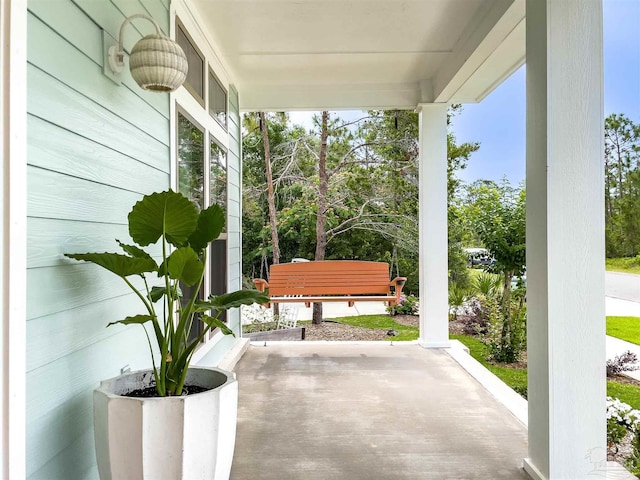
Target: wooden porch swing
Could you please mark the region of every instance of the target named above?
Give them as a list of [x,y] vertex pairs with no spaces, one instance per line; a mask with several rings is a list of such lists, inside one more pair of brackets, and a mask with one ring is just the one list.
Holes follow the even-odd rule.
[[269,281],[261,279],[253,279],[254,284],[259,291],[267,292],[270,297],[270,302],[264,306],[270,307],[270,303],[288,303],[303,302],[308,308],[312,302],[347,302],[350,307],[357,301],[382,301],[391,306],[398,304],[403,287],[406,281],[406,277],[396,277],[389,282],[389,264],[379,262],[344,260],[325,260],[308,262],[275,264],[270,266]]

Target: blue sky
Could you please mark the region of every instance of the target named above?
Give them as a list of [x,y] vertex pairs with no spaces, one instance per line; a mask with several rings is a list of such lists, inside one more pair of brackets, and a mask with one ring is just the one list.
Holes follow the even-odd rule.
[[[480,150],[473,155],[466,170],[460,173],[460,177],[468,183],[481,178],[499,180],[505,175],[513,184],[525,179],[525,67],[522,67],[480,103],[464,105],[463,112],[453,120],[453,131],[458,141],[476,141],[481,143]],[[614,113],[623,113],[635,122],[640,122],[640,0],[604,0],[604,23],[605,87],[604,106],[605,116]]]

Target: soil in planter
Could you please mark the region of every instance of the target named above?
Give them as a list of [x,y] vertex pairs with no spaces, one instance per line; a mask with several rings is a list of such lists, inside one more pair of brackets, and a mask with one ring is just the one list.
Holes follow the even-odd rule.
[[[155,386],[151,386],[141,389],[137,389],[122,395],[122,396],[138,398],[152,398],[161,397],[158,393]],[[204,392],[210,390],[209,388],[193,385],[187,385],[183,387],[182,396],[195,394]]]

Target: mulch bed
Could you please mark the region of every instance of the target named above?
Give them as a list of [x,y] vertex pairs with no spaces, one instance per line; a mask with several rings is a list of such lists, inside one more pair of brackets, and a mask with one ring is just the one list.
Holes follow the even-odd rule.
[[376,341],[385,340],[389,338],[384,330],[376,330],[360,327],[352,326],[330,321],[325,321],[320,325],[308,324],[305,325],[306,333],[306,340],[313,341]]
[[[306,332],[306,340],[323,341],[378,341],[391,340],[386,331],[382,330],[377,330],[343,324],[329,320],[325,320],[321,325],[305,324]],[[419,323],[419,317],[415,315],[398,315],[393,317],[393,321],[406,326],[418,327]]]

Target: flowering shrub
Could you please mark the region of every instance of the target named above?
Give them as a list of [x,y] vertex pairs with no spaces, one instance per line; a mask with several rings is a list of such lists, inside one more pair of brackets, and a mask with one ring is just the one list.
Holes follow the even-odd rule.
[[630,470],[632,474],[637,475],[640,471],[640,411],[632,408],[631,406],[617,399],[608,396],[606,404],[607,408],[606,416],[607,420],[607,445],[611,453],[616,453],[619,445],[629,434],[632,438],[631,442],[632,448],[632,453],[626,462],[626,467]]
[[638,361],[637,355],[629,350],[622,354],[617,356],[613,359],[607,360],[606,365],[606,372],[608,377],[612,376],[617,375],[625,371],[633,371],[638,369],[639,367],[635,365]]
[[411,295],[406,296],[404,295],[400,295],[400,300],[398,304],[394,306],[387,306],[387,312],[391,315],[417,315],[419,311],[419,298]]
[[[625,436],[627,431],[635,434],[640,426],[640,411],[632,408],[632,407],[616,398],[607,397],[607,411],[606,415],[608,427],[608,442],[610,446],[615,443],[618,443]],[[622,437],[616,441],[611,441],[610,440],[610,430],[614,430],[614,425],[620,426],[624,429],[625,433]],[[615,431],[613,431],[613,436],[617,435]],[[616,440],[613,437],[611,440]]]
[[257,304],[245,306],[241,306],[241,320],[243,328],[243,333],[250,333],[268,331],[276,329],[277,325],[278,316],[274,314],[272,309],[263,307]]
[[240,307],[241,313],[241,319],[243,325],[260,323],[266,323],[275,321],[273,311],[269,308],[265,308],[260,305],[256,304],[250,305],[244,305]]

